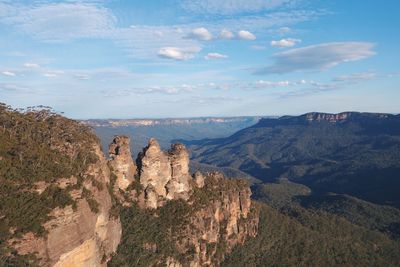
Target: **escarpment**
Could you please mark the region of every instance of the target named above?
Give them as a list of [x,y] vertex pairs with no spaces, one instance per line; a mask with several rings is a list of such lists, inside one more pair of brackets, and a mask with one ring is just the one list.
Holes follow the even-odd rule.
[[[106,161],[99,148],[95,147],[96,153],[99,158],[98,162],[89,166],[87,172],[77,179],[70,178],[72,182],[67,186],[72,189],[68,192],[72,198],[74,203],[63,208],[58,207],[50,211],[49,215],[51,219],[43,224],[46,233],[44,237],[39,237],[30,232],[26,233],[22,237],[10,239],[9,243],[22,255],[34,253],[39,260],[41,266],[105,266],[112,253],[115,252],[120,240],[122,230],[119,218],[110,217],[111,199],[106,187],[109,182],[109,171],[106,167]],[[44,186],[50,187],[54,185],[48,184]]]
[[20,112],[0,105],[0,122],[2,129],[0,137],[0,266],[106,266],[120,241],[122,231],[119,216],[111,216],[112,199],[108,189],[110,182],[110,173],[106,159],[101,151],[98,139],[87,127],[46,110]]
[[135,161],[131,156],[129,137],[117,135],[109,146],[109,160],[104,156],[97,138],[87,127],[48,111],[15,111],[0,105],[0,197],[0,265],[11,266],[137,266],[218,266],[227,254],[237,245],[241,244],[249,237],[257,235],[258,211],[251,203],[249,186],[243,181],[226,179],[220,173],[189,173],[189,153],[182,144],[175,144],[167,151],[162,151],[156,139],[151,139]]
[[[251,192],[247,183],[240,180],[229,180],[219,173],[207,173],[203,174],[199,172],[190,175],[189,168],[189,153],[182,144],[174,144],[169,151],[162,151],[156,139],[151,139],[148,144],[138,156],[136,160],[137,170],[134,180],[125,188],[118,188],[125,196],[121,203],[124,207],[121,213],[121,219],[123,231],[122,241],[115,256],[110,263],[111,267],[123,264],[132,264],[136,266],[150,266],[162,264],[169,266],[218,266],[224,258],[236,245],[241,244],[248,238],[256,235],[258,226],[258,210],[251,203],[250,197]],[[119,165],[111,154],[110,164],[114,167],[117,178]],[[130,154],[129,147],[125,147],[125,155]]]

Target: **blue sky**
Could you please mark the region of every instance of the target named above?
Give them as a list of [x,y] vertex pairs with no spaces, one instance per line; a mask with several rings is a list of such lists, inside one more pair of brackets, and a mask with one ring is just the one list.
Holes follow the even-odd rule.
[[398,28],[400,24],[400,1],[394,0],[377,1],[345,0],[332,1],[290,0],[150,0],[36,1],[0,0],[0,101],[18,107],[48,105],[72,118],[140,118],[299,114],[311,111],[331,112],[350,111],[400,113],[400,34]]

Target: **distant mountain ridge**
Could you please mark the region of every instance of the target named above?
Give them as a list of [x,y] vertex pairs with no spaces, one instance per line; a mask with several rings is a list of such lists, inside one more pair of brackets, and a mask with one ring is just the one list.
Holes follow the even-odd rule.
[[348,112],[334,113],[310,112],[302,115],[296,116],[284,116],[277,118],[262,118],[258,124],[258,126],[262,126],[266,125],[270,123],[281,123],[283,124],[288,123],[303,123],[322,122],[339,123],[351,121],[364,121],[381,119],[392,120],[400,120],[400,115],[396,115],[387,113],[378,113],[360,112],[356,112],[346,111]]
[[192,152],[192,158],[200,163],[223,167],[235,168],[265,182],[273,182],[285,177],[291,181],[303,184],[320,193],[332,192],[352,195],[372,202],[400,207],[400,199],[398,192],[400,185],[400,115],[372,113],[346,112],[335,114],[313,112],[297,116],[284,116],[276,119],[272,118],[261,119],[257,124],[241,130],[226,138],[203,140],[187,142]]
[[262,118],[261,116],[241,116],[239,117],[208,117],[186,118],[177,118],[155,119],[96,119],[82,120],[81,122],[89,126],[102,127],[111,127],[134,126],[143,126],[166,125],[180,125],[197,124],[220,123],[228,123],[246,121],[250,119],[253,120],[253,119],[258,120]]
[[116,135],[127,135],[132,139],[131,148],[135,156],[147,143],[148,139],[155,137],[163,148],[168,148],[170,144],[180,139],[193,140],[208,138],[215,138],[226,137],[242,129],[253,125],[257,123],[261,117],[214,117],[192,118],[149,119],[138,119],[116,120],[112,119],[98,120],[92,120],[80,121],[84,124],[92,127],[100,138],[104,150],[107,146],[109,141]]

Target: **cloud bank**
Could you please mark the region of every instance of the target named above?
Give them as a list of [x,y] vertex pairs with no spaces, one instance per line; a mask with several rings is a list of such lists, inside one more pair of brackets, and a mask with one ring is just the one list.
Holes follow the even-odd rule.
[[272,55],[275,61],[273,65],[257,70],[255,74],[287,73],[296,71],[319,70],[324,70],[346,62],[358,61],[375,55],[376,53],[371,49],[375,48],[373,43],[363,42],[334,42],[332,43],[326,43],[304,47],[303,48],[293,49]]

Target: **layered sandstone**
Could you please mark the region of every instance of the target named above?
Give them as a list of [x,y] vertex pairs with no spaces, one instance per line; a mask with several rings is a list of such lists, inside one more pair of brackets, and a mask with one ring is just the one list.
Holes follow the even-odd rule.
[[[93,177],[94,181],[86,178],[83,182],[82,187],[72,191],[71,194],[76,202],[76,209],[70,205],[63,208],[56,208],[49,214],[53,219],[46,222],[44,226],[47,232],[46,237],[38,237],[30,233],[25,234],[22,238],[11,239],[9,242],[20,254],[35,253],[39,259],[41,266],[55,266],[59,267],[70,266],[106,266],[107,262],[116,250],[120,241],[122,230],[119,218],[110,216],[112,202],[106,186],[110,182],[109,178],[110,174],[105,157],[102,153],[99,146],[97,144],[95,151],[100,160],[96,163],[91,165],[85,174],[86,177]],[[84,195],[89,193],[92,197],[92,200],[98,203],[98,211],[93,211]],[[76,177],[70,180],[76,183]]]
[[[185,225],[180,235],[186,237],[175,241],[177,248],[182,254],[193,248],[194,248],[193,256],[189,262],[184,264],[192,267],[209,266],[218,266],[226,254],[229,254],[236,245],[243,244],[247,238],[256,236],[258,227],[258,213],[257,209],[252,209],[250,197],[251,193],[250,189],[247,184],[240,181],[233,181],[226,179],[221,173],[206,173],[203,187],[197,191],[192,199],[195,212],[190,216],[189,223]],[[199,208],[195,208],[204,197],[209,199]]]
[[[83,175],[84,179],[73,177],[60,179],[52,185],[62,188],[73,187],[69,192],[76,204],[76,208],[71,205],[61,208],[55,208],[51,213],[52,218],[43,225],[47,232],[46,236],[39,237],[29,233],[20,238],[9,240],[9,244],[13,246],[20,254],[35,253],[39,259],[41,266],[55,266],[60,267],[71,266],[105,266],[120,245],[122,230],[119,215],[113,212],[113,203],[123,204],[126,210],[138,206],[141,213],[157,218],[167,202],[182,208],[177,210],[184,221],[173,221],[175,214],[164,213],[166,220],[173,222],[166,230],[164,243],[177,253],[173,254],[164,253],[157,239],[152,242],[143,242],[142,247],[155,253],[160,253],[160,258],[157,264],[165,264],[169,266],[218,266],[225,256],[237,245],[242,243],[249,237],[256,235],[258,223],[258,213],[252,207],[250,199],[251,192],[249,187],[245,182],[229,180],[218,173],[210,173],[204,174],[197,172],[191,175],[189,169],[189,153],[182,144],[175,144],[167,151],[162,151],[157,141],[153,138],[139,155],[135,162],[132,158],[128,138],[124,136],[116,136],[109,147],[110,160],[106,160],[98,145],[95,146],[95,152],[99,159],[96,163],[90,165]],[[41,192],[51,184],[38,184],[37,192]],[[136,229],[146,229],[148,224],[135,225]],[[97,208],[93,208],[93,202],[97,203]]]
[[113,140],[109,147],[110,165],[113,171],[116,176],[116,182],[114,187],[114,191],[117,192],[120,190],[125,191],[130,184],[134,181],[134,176],[136,172],[136,166],[132,158],[130,147],[130,139],[126,136],[116,136]]
[[149,143],[139,155],[137,160],[138,168],[138,181],[144,190],[145,206],[149,208],[156,208],[162,206],[166,200],[181,199],[187,200],[192,190],[191,187],[191,177],[189,173],[189,155],[185,147],[181,144],[174,144],[169,151],[162,151],[158,142],[154,139],[150,139]]

